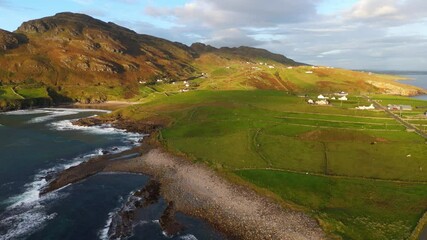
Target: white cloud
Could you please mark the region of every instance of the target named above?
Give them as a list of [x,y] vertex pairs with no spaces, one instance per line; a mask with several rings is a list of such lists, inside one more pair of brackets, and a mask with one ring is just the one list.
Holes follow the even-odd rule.
[[346,12],[347,19],[351,21],[365,21],[373,23],[371,24],[388,25],[396,25],[407,24],[410,22],[417,21],[424,18],[427,18],[427,1],[423,0],[359,0],[350,10]]
[[297,1],[291,0],[271,0],[267,2],[251,0],[194,0],[179,7],[171,8],[148,7],[145,12],[152,16],[163,17],[168,17],[172,16],[178,21],[183,24],[190,25],[200,25],[209,28],[216,28],[220,27],[224,28],[241,27],[258,27],[269,26],[285,22],[298,22],[310,19],[316,16],[316,7],[315,2],[319,2],[319,0],[301,0]]
[[[376,68],[391,69],[396,68],[421,69],[425,67],[427,52],[427,30],[421,30],[427,21],[427,0],[360,0],[348,8],[324,15],[318,14],[316,8],[322,0],[305,0],[301,1],[287,0],[273,0],[268,2],[251,0],[192,0],[186,4],[175,8],[146,8],[146,14],[171,21],[180,25],[163,32],[163,37],[172,36],[172,39],[182,41],[188,44],[193,42],[200,41],[216,46],[236,46],[245,45],[265,48],[271,51],[283,54],[298,61],[321,65],[330,65],[348,68]],[[410,31],[405,28],[409,23],[412,27]]]

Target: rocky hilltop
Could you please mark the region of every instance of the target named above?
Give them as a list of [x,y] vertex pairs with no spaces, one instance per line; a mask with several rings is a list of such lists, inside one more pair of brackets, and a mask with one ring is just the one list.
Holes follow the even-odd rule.
[[184,77],[192,74],[195,70],[190,63],[196,54],[189,47],[151,36],[138,34],[133,31],[119,26],[113,23],[106,23],[83,14],[65,13],[59,13],[54,16],[25,22],[17,30],[15,34],[4,31],[0,31],[0,43],[4,51],[0,57],[2,82],[12,82],[16,83],[30,79],[53,86],[84,85],[90,86],[103,84],[109,86],[121,85],[130,88],[139,80],[149,80],[158,76]]
[[4,50],[3,51],[16,48],[21,44],[26,43],[27,43],[28,39],[24,36],[26,35],[18,34],[10,32],[0,29],[0,50]]
[[[77,101],[101,101],[112,91],[124,98],[130,98],[138,93],[138,84],[154,82],[158,78],[184,80],[200,74],[193,63],[198,56],[206,51],[196,44],[191,47],[182,44],[151,36],[138,33],[110,22],[104,22],[86,15],[66,12],[35,20],[24,22],[14,33],[0,30],[0,81],[4,84],[26,84],[41,83],[70,98]],[[231,54],[237,57],[246,58],[256,57],[259,52],[263,53],[264,57],[283,60],[284,64],[288,59],[290,64],[298,64],[283,56],[252,48],[218,49],[206,45],[206,48],[215,51],[219,54]],[[104,87],[106,91],[90,93],[94,96],[86,96],[89,88],[94,86]]]
[[[397,86],[393,79],[383,84],[383,77],[329,68],[310,66],[295,61],[279,54],[275,54],[263,49],[242,46],[233,48],[226,47],[218,48],[201,43],[195,43],[189,46],[148,35],[138,33],[110,22],[105,22],[83,14],[64,12],[52,16],[25,22],[14,32],[0,30],[0,109],[6,109],[37,105],[40,101],[46,104],[66,101],[88,103],[103,102],[107,100],[138,99],[156,92],[177,92],[198,89],[238,90],[245,89],[273,89],[302,94],[309,92],[330,92],[344,90],[351,92],[375,92],[384,93],[391,92]],[[420,89],[410,88],[407,92],[412,95],[422,92]],[[187,80],[198,79],[190,84]],[[408,88],[402,84],[397,87]],[[174,84],[180,80],[182,84]]]

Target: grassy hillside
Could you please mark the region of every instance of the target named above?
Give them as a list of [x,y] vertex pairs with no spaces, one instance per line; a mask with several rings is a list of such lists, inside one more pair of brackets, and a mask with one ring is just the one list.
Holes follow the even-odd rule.
[[[331,93],[335,91],[347,91],[353,93],[385,93],[401,95],[414,95],[423,90],[394,82],[396,77],[322,67],[312,67],[266,50],[248,47],[228,48],[218,48],[198,43],[190,46],[147,35],[140,34],[112,23],[107,23],[82,14],[60,13],[52,16],[25,22],[13,33],[0,30],[0,83],[12,87],[38,84],[47,89],[54,95],[74,102],[93,103],[122,99],[139,101],[156,93],[172,94],[178,92],[200,89],[213,90],[251,90],[255,89],[278,90],[297,94],[318,93]],[[0,99],[6,100],[12,96],[0,93]]]
[[334,106],[314,106],[306,104],[304,98],[299,98],[281,91],[197,91],[172,95],[168,97],[158,95],[154,101],[120,110],[114,113],[122,118],[168,122],[168,126],[161,131],[160,139],[169,150],[178,154],[183,154],[194,161],[203,162],[222,172],[234,175],[258,188],[271,192],[284,201],[305,209],[319,219],[323,227],[329,234],[348,239],[404,239],[408,237],[422,215],[427,209],[427,178],[424,172],[427,168],[425,158],[427,151],[425,139],[406,130],[382,111],[359,111],[341,105],[337,102]]
[[[62,13],[54,16],[26,22],[14,33],[0,31],[0,104],[0,110],[37,106],[45,106],[64,101],[90,103],[125,99],[143,103],[113,112],[115,118],[148,121],[166,126],[160,131],[159,139],[167,149],[195,161],[205,163],[234,180],[246,184],[263,193],[268,193],[283,203],[303,209],[317,218],[326,232],[335,237],[346,239],[405,239],[409,237],[418,220],[427,209],[426,140],[409,131],[381,110],[367,111],[355,110],[356,106],[371,104],[364,96],[368,95],[382,104],[411,104],[415,109],[402,113],[402,117],[425,131],[427,120],[422,116],[426,102],[392,95],[415,95],[426,91],[395,82],[395,76],[358,72],[322,66],[308,66],[265,50],[245,47],[217,49],[203,44],[189,46],[146,35],[141,35],[112,23],[106,23],[82,14]],[[338,91],[349,92],[349,101],[331,100],[331,106],[307,105],[308,98],[315,99],[319,93],[331,97]]]

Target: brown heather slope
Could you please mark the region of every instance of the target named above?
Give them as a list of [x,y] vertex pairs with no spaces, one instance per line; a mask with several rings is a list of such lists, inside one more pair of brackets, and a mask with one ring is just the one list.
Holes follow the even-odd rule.
[[[25,22],[13,33],[0,29],[0,83],[4,85],[18,85],[41,84],[75,101],[84,102],[98,102],[108,100],[110,95],[114,95],[118,98],[131,98],[139,93],[139,87],[141,83],[154,83],[159,77],[165,81],[184,80],[201,74],[194,64],[195,59],[206,52],[206,49],[197,48],[198,44],[189,47],[183,44],[147,35],[139,34],[133,31],[110,22],[106,23],[86,15],[66,12],[35,20]],[[218,49],[202,45],[219,55],[251,61],[260,57],[293,65],[299,64],[281,55],[271,53],[265,50],[246,47]]]
[[147,35],[140,34],[110,22],[104,22],[83,14],[69,13],[59,13],[53,16],[25,22],[14,33],[0,30],[0,110],[22,108],[28,106],[39,106],[38,102],[53,103],[68,101],[87,103],[96,103],[112,100],[131,99],[135,101],[156,92],[175,93],[183,90],[183,84],[168,84],[175,81],[198,79],[189,86],[190,90],[200,89],[233,90],[273,89],[301,94],[312,93],[328,93],[344,90],[353,94],[366,93],[383,93],[407,95],[422,94],[422,89],[407,86],[395,82],[394,76],[377,75],[323,67],[315,68],[263,49],[247,47],[230,48],[226,47],[216,48],[199,42],[190,46]]
[[[29,82],[40,82],[49,86],[57,87],[67,95],[67,88],[80,87],[83,91],[85,86],[104,86],[108,88],[121,87],[125,89],[123,95],[129,97],[134,94],[138,81],[149,81],[159,77],[181,78],[190,76],[195,70],[191,63],[196,53],[185,45],[146,35],[141,35],[112,23],[106,23],[83,14],[65,13],[59,13],[54,16],[25,22],[17,29],[16,33],[0,31],[0,45],[3,50],[0,54],[0,79],[3,84]],[[79,96],[70,96],[76,98]]]

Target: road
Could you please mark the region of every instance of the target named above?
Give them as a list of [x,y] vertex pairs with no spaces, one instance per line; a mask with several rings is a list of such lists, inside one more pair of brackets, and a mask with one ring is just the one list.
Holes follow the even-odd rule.
[[423,131],[411,124],[407,122],[399,116],[388,109],[377,102],[378,101],[371,100],[371,101],[374,105],[376,108],[384,110],[386,112],[397,121],[407,128],[407,129],[411,130],[415,132],[419,135],[427,139],[427,134],[423,132]]

